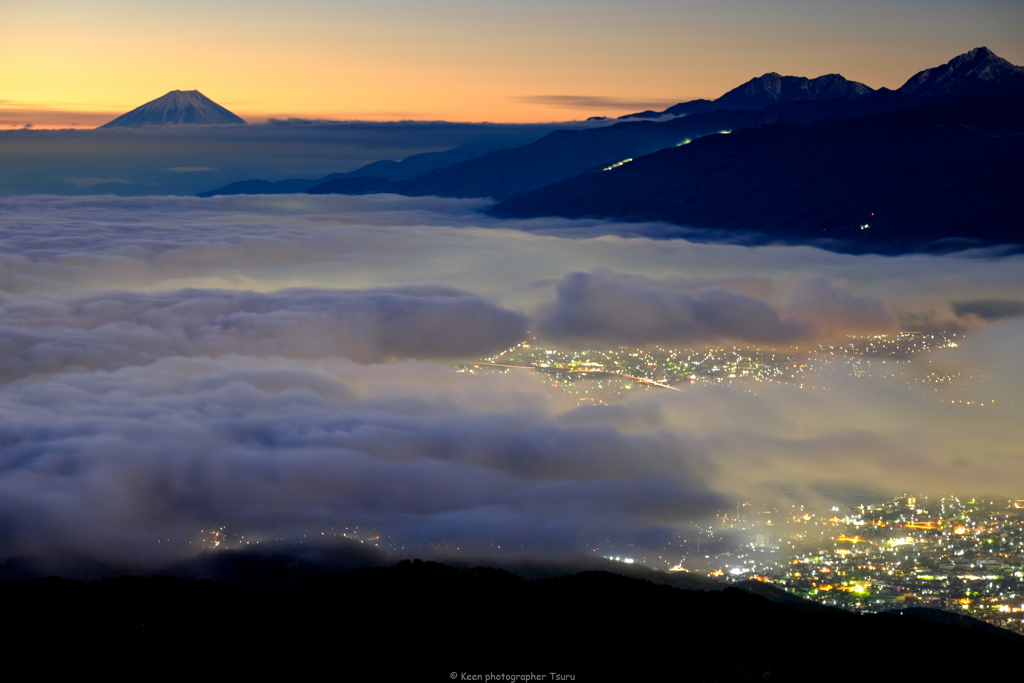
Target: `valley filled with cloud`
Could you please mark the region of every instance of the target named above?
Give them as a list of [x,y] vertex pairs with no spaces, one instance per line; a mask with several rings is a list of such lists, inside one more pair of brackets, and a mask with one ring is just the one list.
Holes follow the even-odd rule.
[[[496,220],[480,213],[486,201],[431,198],[285,195],[215,197],[16,197],[0,201],[0,554],[53,564],[157,568],[198,556],[200,530],[228,527],[236,545],[286,541],[344,528],[369,530],[379,547],[408,554],[564,558],[595,553],[597,547],[650,552],[692,536],[697,522],[748,498],[781,502],[857,494],[1014,492],[1024,483],[1020,460],[1024,327],[1012,304],[1024,296],[1024,257],[995,250],[896,256],[838,254],[803,246],[749,246],[649,239],[657,225],[562,219]],[[845,343],[846,335],[890,335],[899,331],[955,331],[961,343],[887,365],[876,359],[869,377],[825,366],[804,384],[730,381],[638,390],[607,405],[578,403],[539,372],[471,374],[457,368],[522,343],[527,338],[578,349],[654,345],[793,348]],[[923,381],[938,374],[957,378],[947,384]]]

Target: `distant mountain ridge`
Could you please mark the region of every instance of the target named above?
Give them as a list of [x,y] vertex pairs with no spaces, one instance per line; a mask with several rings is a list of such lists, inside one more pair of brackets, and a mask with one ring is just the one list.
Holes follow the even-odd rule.
[[[1024,120],[1024,71],[982,47],[914,75],[900,90],[873,89],[835,74],[811,79],[769,73],[743,84],[714,101],[684,102],[654,116],[681,112],[665,121],[635,120],[582,130],[558,130],[522,147],[502,149],[447,165],[411,167],[411,163],[370,165],[357,172],[297,188],[313,194],[397,194],[409,196],[488,197],[503,201],[488,211],[498,217],[596,217],[617,220],[659,221],[694,228],[711,238],[810,243],[841,251],[898,253],[997,244],[1024,245],[1024,198],[1024,129],[1015,117]],[[260,180],[203,194],[286,191],[291,180],[273,186]],[[691,228],[664,226],[657,237],[692,235]],[[408,165],[410,174],[401,179],[393,172]]]
[[244,180],[198,194],[202,197],[236,194],[273,194],[303,192],[315,194],[353,194],[392,193],[413,196],[488,197],[502,199],[535,189],[630,158],[636,158],[710,134],[778,122],[812,123],[823,118],[842,118],[890,111],[907,106],[913,99],[887,90],[887,96],[872,96],[851,102],[845,99],[782,102],[761,110],[724,110],[677,118],[665,122],[627,121],[611,126],[586,130],[557,130],[531,143],[463,157],[461,148],[407,159],[400,162],[375,162],[350,173],[330,175],[318,180],[287,179],[273,183],[263,180]]
[[717,109],[762,109],[780,102],[803,101],[815,101],[840,98],[855,99],[865,96],[875,91],[864,84],[849,80],[838,74],[831,74],[812,79],[792,76],[782,76],[775,72],[771,72],[748,82],[728,92],[713,102]]
[[876,91],[865,84],[849,80],[838,74],[830,74],[811,79],[803,77],[783,76],[774,72],[770,72],[747,82],[729,91],[715,100],[697,100],[676,104],[661,112],[648,111],[619,117],[620,119],[637,118],[656,118],[668,115],[679,116],[722,110],[760,110],[782,102],[818,101],[842,98],[853,100],[867,96]]
[[644,155],[722,130],[763,124],[774,120],[760,112],[736,111],[680,119],[663,124],[642,121],[589,130],[558,130],[532,143],[518,148],[498,150],[482,156],[428,172],[413,179],[391,183],[378,178],[376,184],[367,178],[332,180],[309,189],[310,194],[362,194],[388,192],[412,196],[482,197],[505,198],[536,189],[625,159]]
[[[526,218],[546,216],[601,218],[632,221],[657,221],[716,232],[715,238],[739,237],[754,242],[810,243],[841,251],[893,253],[997,244],[1024,244],[1024,104],[1023,97],[971,97],[939,101],[886,113],[852,118],[824,120],[808,125],[780,123],[706,137],[686,146],[664,149],[607,172],[585,174],[506,200],[488,210],[497,217]],[[693,230],[665,227],[658,237],[693,235]]]
[[[704,136],[782,122],[809,124],[827,118],[848,118],[897,110],[918,103],[913,97],[889,91],[881,91],[854,99],[842,98],[783,100],[762,108],[718,109],[663,121],[625,121],[608,127],[573,131],[559,130],[523,147],[502,150],[433,170],[408,180],[398,181],[340,178],[310,187],[310,194],[357,194],[392,193],[410,196],[479,197],[506,199],[627,160],[637,159],[660,150],[685,144]],[[765,79],[769,89],[781,82]],[[795,78],[795,88],[806,84]]]
[[205,96],[197,90],[184,91],[174,90],[118,117],[98,128],[137,127],[153,125],[243,124],[247,123],[243,119]]
[[[467,143],[445,151],[420,153],[407,157],[401,161],[385,160],[374,161],[353,171],[344,173],[332,173],[316,179],[286,179],[274,182],[258,179],[237,181],[216,189],[200,193],[198,197],[210,197],[220,195],[253,194],[278,194],[305,193],[315,187],[334,180],[348,180],[350,188],[367,188],[366,183],[355,180],[370,177],[377,181],[377,187],[387,187],[381,183],[410,180],[440,168],[448,167],[470,159],[478,158],[497,150],[525,145],[535,140],[535,135],[528,135]],[[361,194],[365,192],[351,192]]]
[[[884,88],[875,90],[862,83],[849,80],[838,74],[831,74],[812,79],[782,75],[772,72],[752,79],[714,100],[699,99],[674,105],[661,112],[648,111],[622,116],[618,119],[641,118],[660,118],[666,116],[681,116],[726,109],[763,109],[778,103],[804,101],[819,101],[841,98],[853,100],[890,91]],[[945,64],[924,70],[914,75],[895,92],[920,100],[966,96],[1024,95],[1024,67],[1017,66],[998,56],[987,47],[981,46],[960,55]]]
[[946,64],[921,71],[906,82],[898,91],[905,94],[920,98],[1024,94],[1024,67],[1017,66],[999,57],[986,47],[979,47],[957,57]]

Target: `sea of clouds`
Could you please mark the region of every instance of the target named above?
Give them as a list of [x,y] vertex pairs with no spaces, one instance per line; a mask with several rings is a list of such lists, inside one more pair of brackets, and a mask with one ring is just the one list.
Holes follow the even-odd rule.
[[[568,557],[620,546],[640,556],[693,533],[694,522],[745,499],[810,500],[850,493],[1021,494],[1024,323],[984,311],[1016,309],[988,303],[1024,300],[1024,257],[991,251],[947,255],[851,256],[805,247],[719,245],[638,237],[644,226],[552,219],[501,222],[481,215],[482,201],[376,196],[102,197],[23,197],[0,200],[0,558],[40,558],[54,565],[89,562],[121,567],[156,568],[197,555],[197,529],[227,526],[250,541],[294,538],[330,527],[372,529],[400,553],[458,552]],[[957,330],[967,341],[892,368],[891,378],[858,379],[841,372],[816,377],[815,388],[758,385],[756,392],[711,386],[643,392],[616,405],[575,407],[536,374],[476,375],[455,372],[455,361],[488,355],[519,343],[528,329],[560,344],[815,344],[847,334],[891,333],[898,330]],[[952,387],[918,382],[936,371],[961,373]],[[983,409],[949,403],[963,398],[987,403]]]

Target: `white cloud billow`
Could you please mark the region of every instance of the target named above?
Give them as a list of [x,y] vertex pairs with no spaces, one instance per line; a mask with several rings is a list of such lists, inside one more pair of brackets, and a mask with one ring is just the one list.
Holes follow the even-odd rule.
[[[656,552],[702,515],[752,496],[813,496],[841,490],[999,491],[1024,486],[1019,463],[1022,335],[1019,319],[993,322],[955,311],[955,301],[1024,301],[1024,257],[984,252],[957,255],[851,256],[805,247],[743,247],[635,237],[650,226],[556,219],[499,221],[480,215],[480,201],[382,196],[239,196],[203,200],[188,197],[0,199],[0,561],[20,557],[152,567],[196,555],[189,533],[223,523],[251,538],[298,538],[315,525],[362,525],[379,530],[395,548],[461,547],[484,554],[497,545],[541,556],[593,552],[591,539]],[[489,355],[521,340],[530,320],[545,322],[538,332],[564,338],[646,343],[801,342],[853,333],[892,332],[899,321],[974,330],[958,350],[917,356],[874,381],[820,373],[814,388],[761,385],[754,394],[714,386],[645,392],[614,406],[566,406],[567,396],[527,370],[476,377],[428,359]],[[941,368],[961,373],[959,383],[937,387],[918,382]],[[950,401],[969,396],[987,401],[984,410],[954,409]]]

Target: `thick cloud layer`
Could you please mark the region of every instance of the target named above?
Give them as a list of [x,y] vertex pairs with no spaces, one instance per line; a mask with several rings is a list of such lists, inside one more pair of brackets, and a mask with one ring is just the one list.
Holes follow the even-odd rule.
[[742,280],[725,280],[721,284],[677,279],[661,280],[597,270],[591,273],[570,273],[558,286],[557,303],[543,324],[544,331],[556,339],[604,341],[637,345],[728,341],[781,344],[843,333],[882,333],[896,331],[895,321],[879,298],[854,296],[848,289],[823,276],[806,276],[796,283],[786,317],[782,316],[766,301],[746,293],[730,291],[730,285],[749,290],[753,282]]
[[0,376],[8,379],[71,368],[108,369],[151,362],[164,356],[219,356],[231,353],[262,357],[272,355],[299,358],[347,357],[362,363],[379,362],[391,357],[473,357],[516,345],[526,334],[524,318],[453,289],[411,287],[390,291],[285,290],[270,294],[216,290],[185,290],[162,294],[107,292],[68,299],[17,297],[0,303]]
[[[168,359],[143,368],[71,375],[47,381],[8,384],[1,392],[0,526],[4,531],[0,554],[91,556],[107,562],[156,562],[189,555],[181,530],[229,525],[253,541],[324,526],[367,526],[387,535],[391,544],[421,549],[442,539],[478,552],[492,543],[555,554],[580,553],[577,543],[617,537],[659,526],[668,539],[668,526],[707,512],[719,501],[703,484],[699,458],[682,438],[665,433],[627,435],[602,425],[571,426],[534,410],[477,411],[466,403],[412,396],[363,396],[342,378],[353,369],[343,361],[328,365],[334,379],[288,362],[255,363],[238,357],[221,361]],[[415,365],[406,367],[406,390],[413,394],[423,379]]]
[[[1020,302],[1024,301],[1024,258],[990,253],[892,257],[839,255],[805,247],[748,247],[629,237],[657,227],[557,219],[501,222],[479,215],[480,202],[426,198],[326,197],[116,198],[25,197],[0,201],[0,556],[30,556],[66,564],[94,562],[150,568],[196,556],[199,531],[226,526],[235,545],[359,528],[358,536],[405,554],[518,552],[551,555],[626,552],[656,557],[703,515],[748,499],[807,500],[843,493],[1018,493],[1023,485]],[[953,329],[972,333],[960,347],[893,365],[864,361],[859,379],[844,365],[820,367],[807,386],[744,385],[647,391],[613,406],[567,406],[567,394],[528,370],[478,377],[426,359],[490,353],[521,339],[529,320],[547,320],[548,330],[570,337],[701,344],[734,340],[775,343],[905,329]],[[949,383],[926,382],[937,374],[956,378]]]
[[530,312],[556,299],[555,285],[571,272],[592,272],[599,268],[666,281],[683,279],[765,299],[785,318],[791,290],[805,277],[823,277],[843,284],[855,297],[879,298],[895,315],[927,313],[952,319],[959,317],[950,305],[979,300],[1021,300],[1024,289],[1024,256],[1000,256],[983,252],[948,255],[858,256],[832,253],[809,247],[748,247],[629,237],[645,226],[583,220],[545,219],[502,221],[480,215],[481,201],[372,195],[363,197],[331,196],[286,196],[93,198],[25,197],[0,200],[0,291],[79,292],[83,289],[169,290],[190,287],[244,289],[263,291],[298,287],[363,289],[427,283],[440,284],[483,296],[507,308]]
[[796,281],[787,310],[787,314],[809,322],[818,336],[831,336],[855,334],[880,334],[896,332],[898,328],[897,320],[879,296],[856,296],[850,291],[846,282],[838,282],[821,275],[808,275]]

